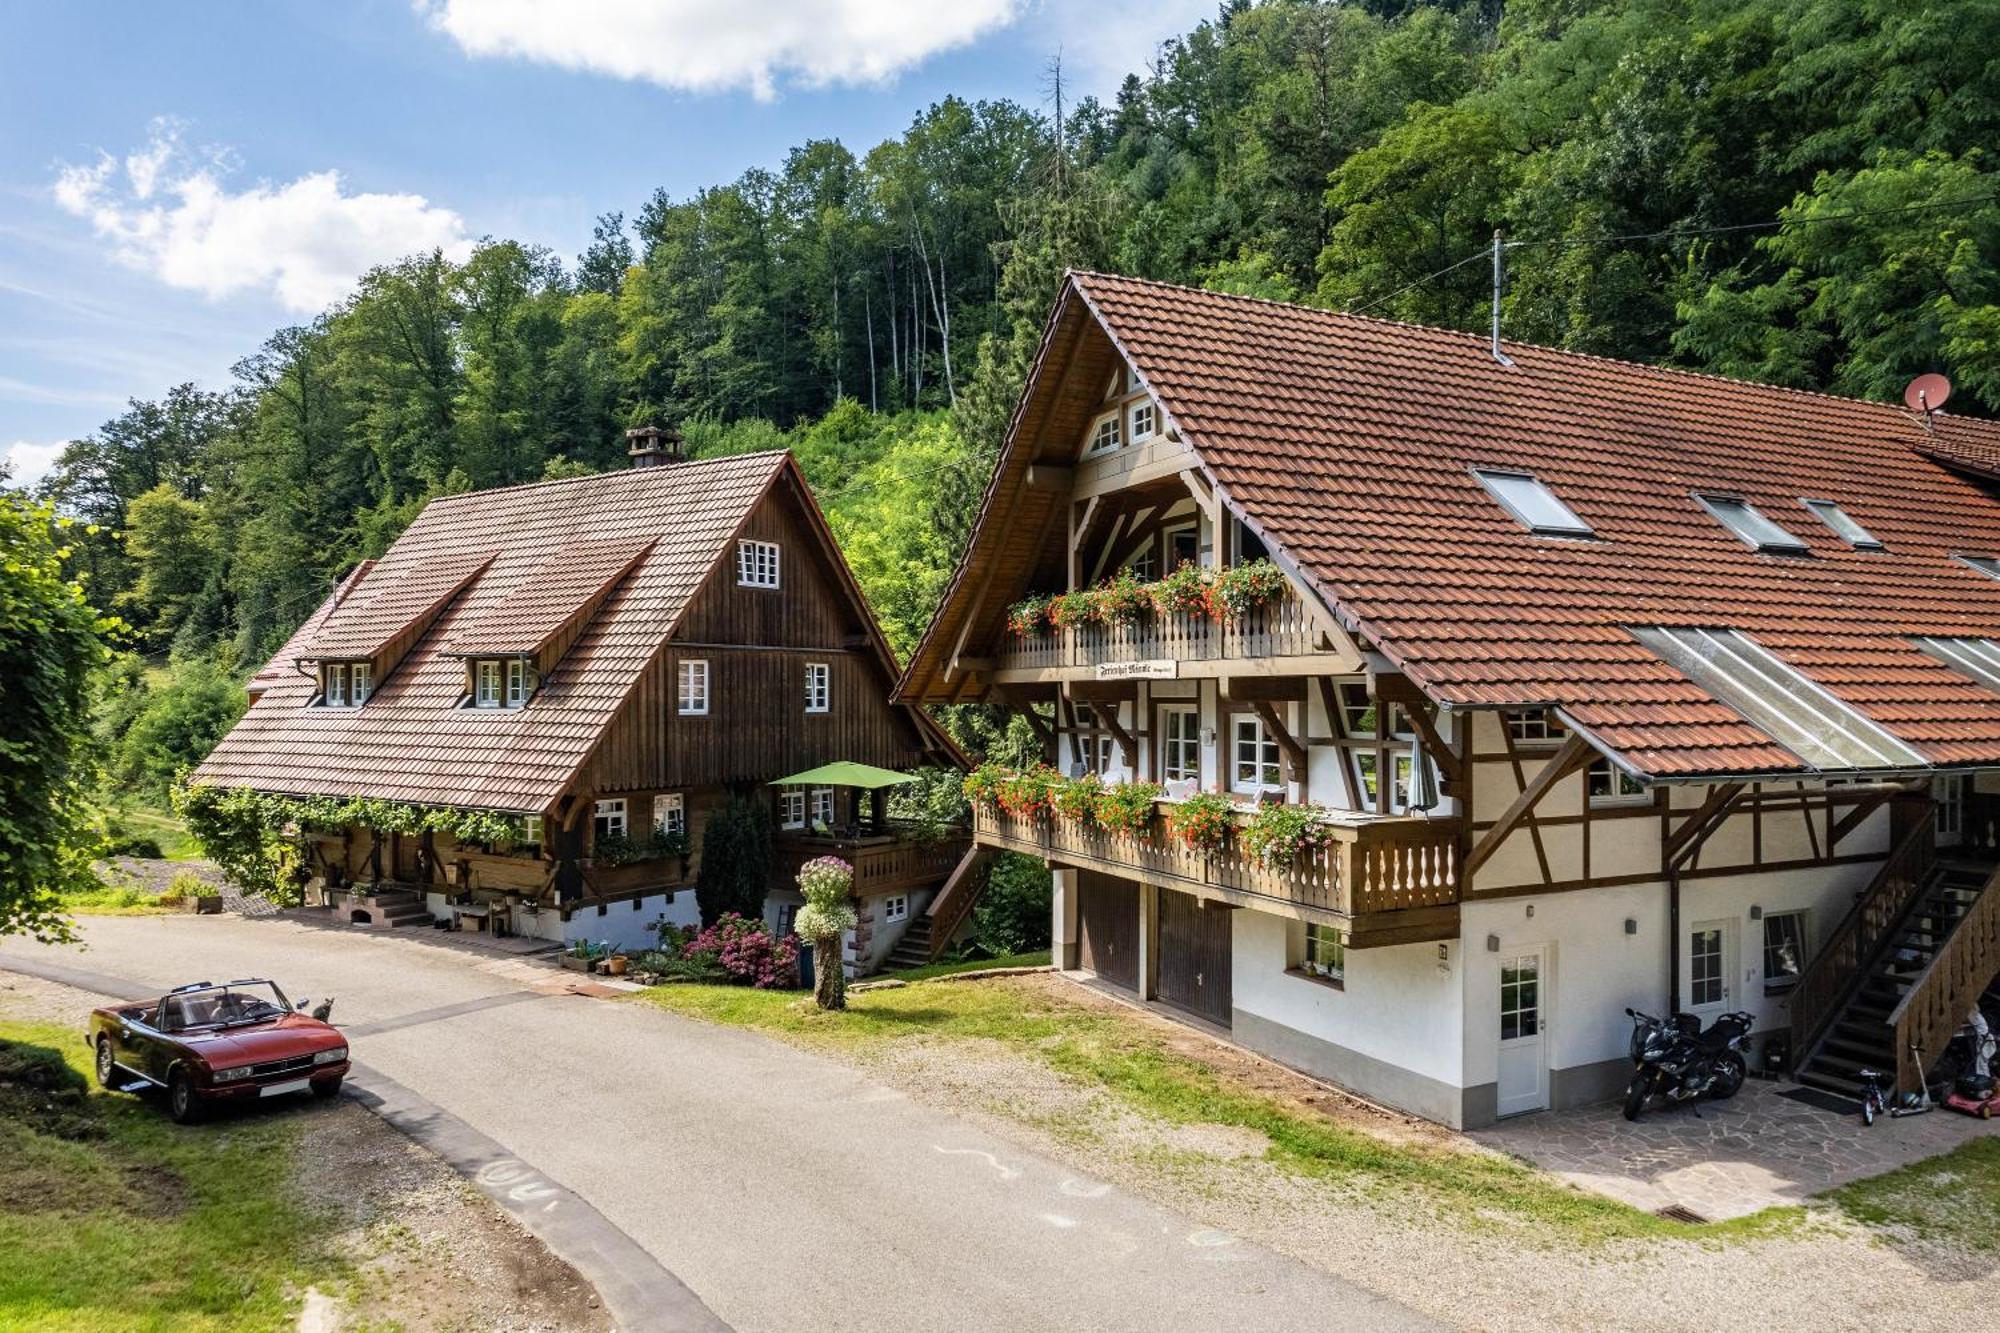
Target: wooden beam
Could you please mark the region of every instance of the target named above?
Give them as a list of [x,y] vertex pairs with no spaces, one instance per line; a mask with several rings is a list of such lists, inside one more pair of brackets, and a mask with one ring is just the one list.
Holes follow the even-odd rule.
[[1227,680],[1227,697],[1235,702],[1304,702],[1306,698],[1306,678],[1301,676],[1233,676]]
[[[1900,785],[1868,789],[1852,807],[1831,826],[1827,851],[1830,856],[1841,840],[1853,831],[1870,816],[1897,796],[1909,794],[1910,788]],[[1829,807],[1835,802],[1832,793],[1828,793]]]
[[1290,777],[1292,781],[1307,782],[1307,751],[1292,735],[1270,702],[1260,700],[1254,702],[1253,707],[1280,746],[1282,752],[1286,755],[1291,771]]
[[1534,809],[1562,779],[1587,766],[1596,753],[1579,733],[1571,733],[1536,775],[1527,782],[1520,794],[1468,854],[1461,872],[1461,884],[1469,883],[1473,875],[1519,825],[1532,815]]
[[1041,463],[1029,464],[1025,477],[1025,487],[1032,491],[1063,492],[1068,490],[1073,482],[1074,470],[1073,466]]
[[1747,788],[1747,783],[1732,782],[1712,786],[1705,801],[1669,834],[1662,847],[1664,864],[1669,870],[1699,846],[1700,842]]
[[1444,742],[1429,713],[1429,700],[1404,675],[1384,675],[1377,678],[1378,699],[1401,707],[1416,729],[1427,754],[1437,766],[1449,793],[1455,795],[1464,773],[1457,754]]
[[1070,681],[1068,692],[1071,698],[1095,703],[1101,701],[1136,702],[1138,693],[1136,681]]
[[1117,705],[1114,703],[1104,708],[1093,706],[1093,715],[1099,725],[1112,734],[1125,758],[1132,768],[1136,777],[1139,760],[1139,753],[1135,738],[1119,722]]

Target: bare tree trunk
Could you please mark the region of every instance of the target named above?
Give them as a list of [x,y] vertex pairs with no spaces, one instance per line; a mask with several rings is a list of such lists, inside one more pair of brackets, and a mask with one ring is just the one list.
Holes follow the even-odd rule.
[[956,408],[955,385],[951,361],[948,298],[940,299],[939,285],[945,271],[942,251],[938,258],[938,274],[933,277],[927,243],[921,223],[912,210],[911,218],[913,242],[918,260],[923,269],[931,307],[941,338],[941,345],[949,403]]
[[832,284],[833,324],[833,358],[836,386],[836,401],[844,396],[841,367],[840,283],[836,274]]
[[864,312],[867,346],[867,354],[871,412],[878,411],[876,380],[876,370],[877,356],[872,319],[872,294],[864,283]]
[[815,980],[814,995],[817,1007],[827,1010],[843,1010],[845,1006],[845,978],[840,935],[815,938],[813,942]]
[[896,304],[896,285],[892,249],[887,254],[888,272],[885,288],[889,303],[888,316],[888,326],[891,355],[891,366],[892,380],[900,387],[902,379],[902,361]]

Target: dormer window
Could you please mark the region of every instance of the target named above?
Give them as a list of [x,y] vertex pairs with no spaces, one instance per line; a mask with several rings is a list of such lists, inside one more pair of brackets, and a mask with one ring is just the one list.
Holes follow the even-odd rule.
[[1085,451],[1085,456],[1096,456],[1116,450],[1123,442],[1120,413],[1112,412],[1098,418],[1093,425]]
[[1134,443],[1150,439],[1157,433],[1158,408],[1150,401],[1135,404],[1131,410],[1130,437]]
[[1695,497],[1704,508],[1735,535],[1754,549],[1772,553],[1802,555],[1808,551],[1805,543],[1783,528],[1741,497],[1697,493]]
[[1527,473],[1493,469],[1473,469],[1474,475],[1498,503],[1534,534],[1548,536],[1588,538],[1595,535],[1592,529],[1579,517],[1544,483]]
[[1884,545],[1835,503],[1827,500],[1805,499],[1800,502],[1830,529],[1851,547],[1861,550],[1878,551],[1885,549]]
[[531,692],[527,663],[519,658],[507,659],[475,659],[472,664],[472,687],[471,706],[480,709],[514,709],[524,706]]
[[780,587],[780,569],[781,549],[778,543],[747,539],[738,542],[738,586],[774,589]]
[[321,665],[321,706],[347,708],[358,707],[365,703],[372,693],[372,662],[329,662]]

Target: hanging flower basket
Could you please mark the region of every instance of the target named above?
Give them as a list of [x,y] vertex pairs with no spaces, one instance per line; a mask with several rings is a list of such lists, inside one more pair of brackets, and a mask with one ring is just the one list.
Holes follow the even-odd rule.
[[1050,628],[1049,613],[1052,598],[1042,595],[1034,595],[1015,602],[1008,608],[1007,623],[1010,632],[1021,639],[1042,635]]
[[1098,613],[1101,620],[1108,624],[1133,624],[1150,617],[1155,608],[1149,585],[1141,583],[1131,569],[1125,569],[1101,585],[1098,590]]
[[1282,571],[1269,560],[1258,560],[1225,571],[1217,578],[1215,592],[1223,607],[1229,614],[1240,616],[1281,598],[1287,590],[1287,581]]
[[1161,615],[1184,614],[1220,618],[1220,603],[1215,599],[1213,582],[1208,571],[1190,562],[1184,562],[1176,570],[1148,587],[1156,610]]
[[1204,852],[1214,852],[1225,846],[1233,821],[1233,806],[1227,797],[1214,793],[1198,793],[1177,804],[1171,813],[1170,824],[1173,833],[1192,849]]
[[1159,785],[1148,782],[1109,784],[1097,793],[1093,814],[1097,823],[1108,831],[1130,835],[1138,833],[1150,825],[1154,814],[1155,803],[1164,792]]
[[1271,868],[1293,865],[1303,853],[1329,845],[1333,838],[1333,830],[1324,820],[1325,811],[1318,806],[1273,804],[1260,807],[1239,833],[1239,840],[1245,852]]

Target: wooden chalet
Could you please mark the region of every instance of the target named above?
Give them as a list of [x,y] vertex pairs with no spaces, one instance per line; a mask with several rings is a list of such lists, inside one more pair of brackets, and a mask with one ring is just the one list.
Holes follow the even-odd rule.
[[[1076,272],[1060,290],[962,565],[898,689],[903,703],[1004,702],[1030,718],[1059,772],[1161,784],[1156,818],[1134,833],[1043,812],[977,811],[976,846],[1038,856],[1055,868],[1058,964],[1229,1029],[1237,1040],[1383,1100],[1458,1126],[1614,1095],[1628,1079],[1626,1009],[1753,1013],[1761,1058],[1839,1091],[1868,1063],[1914,1081],[2000,971],[2000,897],[1992,867],[2000,769],[2000,425],[1158,284]],[[1277,574],[1230,610],[1129,605],[1185,565],[1194,584],[1254,565]],[[1319,845],[1269,863],[1246,850],[1244,832],[1272,802],[1319,806]],[[1234,833],[1205,851],[1175,835],[1176,810],[1200,792],[1232,798]],[[1126,610],[1044,615],[1042,601],[1123,576]],[[969,908],[981,878],[966,872],[933,905],[941,937]]]
[[769,917],[784,928],[798,900],[789,878],[804,859],[834,853],[854,863],[862,918],[849,958],[863,972],[883,958],[964,851],[962,831],[938,841],[883,821],[841,789],[770,789],[772,780],[841,759],[901,770],[962,762],[949,741],[920,709],[889,703],[897,665],[795,462],[786,451],[686,462],[670,432],[635,431],[632,470],[433,499],[383,557],[354,569],[251,683],[251,709],[199,768],[196,781],[301,796],[363,797],[525,816],[525,836],[511,844],[460,845],[443,834],[378,834],[359,828],[317,838],[311,869],[329,900],[361,924],[439,923],[550,939],[644,944],[659,921],[693,922],[706,815],[736,792],[770,801],[776,843]]

